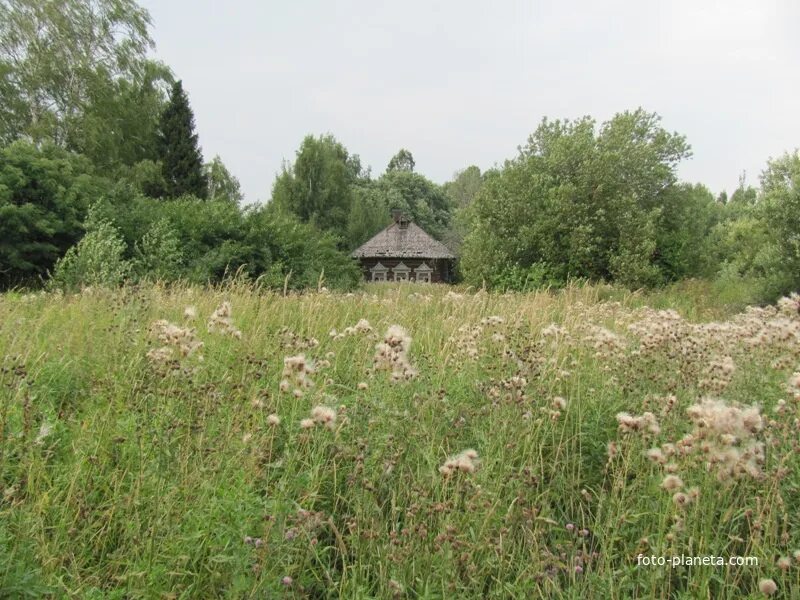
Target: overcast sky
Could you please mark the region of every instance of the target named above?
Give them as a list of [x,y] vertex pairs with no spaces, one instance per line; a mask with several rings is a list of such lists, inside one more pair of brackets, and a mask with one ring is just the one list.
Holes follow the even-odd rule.
[[195,114],[201,144],[206,161],[218,154],[241,183],[247,202],[266,201],[283,160],[292,160],[305,134],[331,133],[378,176],[399,147],[411,149],[419,172],[440,183],[471,163],[485,169],[512,157],[543,118],[575,118],[588,114],[603,122],[617,112],[641,106],[662,116],[664,128],[686,135],[695,155],[680,167],[680,178],[707,184],[714,193],[735,188],[742,170],[754,185],[768,158],[800,146],[800,3],[796,0],[690,0],[648,1],[436,0],[372,1],[143,0],[153,19],[156,54],[182,79]]

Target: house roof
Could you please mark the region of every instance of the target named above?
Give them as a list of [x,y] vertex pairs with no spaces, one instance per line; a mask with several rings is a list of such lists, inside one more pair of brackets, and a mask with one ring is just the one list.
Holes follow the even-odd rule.
[[437,259],[456,259],[455,255],[443,244],[433,238],[413,222],[408,221],[405,227],[401,227],[400,223],[394,222],[380,232],[353,252],[351,256],[355,258],[414,258]]

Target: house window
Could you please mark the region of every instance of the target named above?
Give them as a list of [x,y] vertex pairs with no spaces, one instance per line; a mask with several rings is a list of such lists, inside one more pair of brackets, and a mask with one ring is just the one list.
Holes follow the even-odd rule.
[[418,282],[431,283],[431,275],[433,270],[427,264],[423,263],[414,270],[416,281]]
[[371,281],[376,282],[383,282],[387,281],[387,277],[388,269],[380,263],[378,263],[370,269],[371,277]]
[[401,262],[392,269],[395,281],[408,281],[411,269]]

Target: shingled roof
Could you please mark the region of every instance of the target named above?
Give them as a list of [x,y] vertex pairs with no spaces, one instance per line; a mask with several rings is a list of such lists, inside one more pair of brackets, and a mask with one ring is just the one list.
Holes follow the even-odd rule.
[[455,255],[443,244],[433,238],[417,225],[411,221],[401,222],[395,221],[353,252],[351,257],[358,258],[377,258],[381,257],[398,258],[456,259]]

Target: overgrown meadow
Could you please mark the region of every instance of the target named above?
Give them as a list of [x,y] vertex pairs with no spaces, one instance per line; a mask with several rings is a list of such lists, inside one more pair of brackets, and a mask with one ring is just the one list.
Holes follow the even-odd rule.
[[[370,286],[356,294],[313,293],[283,296],[236,283],[213,289],[181,286],[86,290],[78,295],[6,293],[0,301],[0,596],[103,598],[688,598],[797,597],[800,592],[800,436],[800,302],[795,295],[773,306],[740,310],[718,303],[704,284],[690,283],[645,296],[602,286],[570,287],[558,292],[501,295],[434,285]],[[758,566],[637,567],[639,556],[754,556]]]

